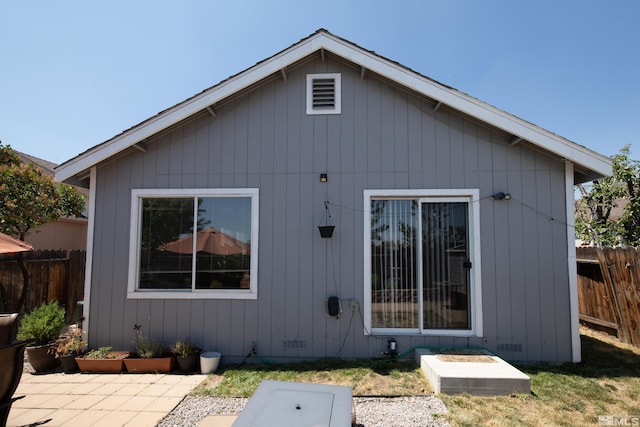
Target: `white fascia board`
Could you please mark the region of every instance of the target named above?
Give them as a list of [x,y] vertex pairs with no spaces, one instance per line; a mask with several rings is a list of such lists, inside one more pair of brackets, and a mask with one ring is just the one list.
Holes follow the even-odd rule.
[[559,156],[603,175],[611,175],[611,163],[610,159],[500,110],[492,106],[460,92],[445,87],[408,69],[326,33],[319,33],[307,39],[223,82],[203,93],[177,105],[163,113],[144,122],[82,155],[65,163],[57,168],[55,177],[57,181],[63,181],[118,153],[140,141],[153,135],[183,120],[196,113],[294,63],[319,49],[324,49],[433,99],[445,103],[451,107],[529,141]]

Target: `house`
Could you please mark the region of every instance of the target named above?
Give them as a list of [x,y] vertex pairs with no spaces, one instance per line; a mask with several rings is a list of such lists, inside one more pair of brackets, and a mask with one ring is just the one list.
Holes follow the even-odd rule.
[[[86,250],[87,222],[87,218],[64,217],[59,220],[54,222],[50,222],[33,228],[27,234],[26,239],[37,249],[44,250],[48,249],[53,250]],[[45,175],[54,177],[54,170],[58,165],[52,162],[15,150],[13,151],[23,163],[36,165]],[[85,188],[79,187],[75,188],[86,197],[88,197],[88,192]]]
[[[560,362],[580,359],[573,217],[573,185],[612,173],[610,159],[321,29],[303,40],[63,163],[56,171],[56,180],[89,187],[90,196],[85,314],[90,345],[129,349],[133,324],[167,343],[186,337],[207,349],[220,351],[228,361],[240,361],[254,349],[264,358],[285,361],[337,356],[347,358],[377,357],[390,350],[406,356],[415,347],[485,347],[511,360]],[[321,238],[318,225],[335,224],[332,238]],[[205,238],[217,243],[198,243]]]

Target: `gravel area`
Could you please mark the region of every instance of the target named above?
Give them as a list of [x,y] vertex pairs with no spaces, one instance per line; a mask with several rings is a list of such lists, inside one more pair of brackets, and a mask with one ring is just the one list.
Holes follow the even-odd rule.
[[[354,397],[357,426],[362,427],[425,427],[429,426],[444,427],[450,426],[440,417],[434,417],[435,414],[443,414],[447,412],[447,408],[441,400],[434,396],[413,396],[409,397],[386,398],[380,397]],[[238,415],[248,400],[247,398],[233,398],[186,396],[180,404],[159,423],[157,427],[179,427],[196,426],[198,422],[208,415]]]

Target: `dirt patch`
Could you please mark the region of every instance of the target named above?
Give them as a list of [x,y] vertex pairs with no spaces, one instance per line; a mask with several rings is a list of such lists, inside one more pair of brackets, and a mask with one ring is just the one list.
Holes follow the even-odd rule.
[[490,357],[485,355],[474,355],[450,354],[443,354],[441,355],[437,355],[436,358],[444,362],[474,363],[497,363],[497,361]]
[[215,388],[221,384],[224,378],[222,375],[208,375],[206,379],[198,385],[198,389],[204,389],[208,388],[211,389]]

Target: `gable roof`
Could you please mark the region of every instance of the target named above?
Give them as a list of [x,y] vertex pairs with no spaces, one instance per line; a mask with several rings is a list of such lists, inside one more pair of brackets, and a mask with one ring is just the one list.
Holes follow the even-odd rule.
[[513,135],[513,141],[524,141],[576,164],[576,182],[583,182],[611,174],[612,170],[611,159],[566,139],[459,91],[438,82],[397,63],[332,34],[322,28],[313,34],[271,57],[168,109],[67,161],[57,168],[55,176],[57,181],[70,181],[94,166],[197,113],[207,109],[228,97],[247,88],[276,73],[285,72],[286,68],[317,52],[330,52],[374,73],[445,105],[493,126]]

